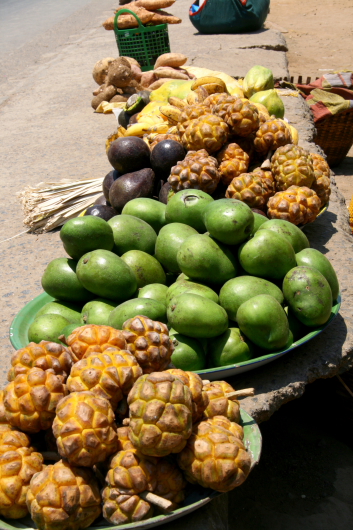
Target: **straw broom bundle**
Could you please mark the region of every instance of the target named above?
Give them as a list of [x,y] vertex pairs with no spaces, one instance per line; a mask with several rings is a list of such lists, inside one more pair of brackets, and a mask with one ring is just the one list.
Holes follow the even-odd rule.
[[77,216],[86,209],[93,204],[96,199],[102,194],[102,186],[103,178],[90,178],[76,181],[65,179],[55,183],[43,182],[34,187],[28,186],[22,191],[17,194],[25,216],[24,221],[24,225],[28,227],[28,232],[40,233],[44,233],[64,224],[68,220]]

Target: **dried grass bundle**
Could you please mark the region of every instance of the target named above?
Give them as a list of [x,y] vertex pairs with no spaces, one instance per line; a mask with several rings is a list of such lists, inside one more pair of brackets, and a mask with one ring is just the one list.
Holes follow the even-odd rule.
[[77,216],[91,205],[102,193],[102,186],[103,178],[92,178],[76,181],[65,179],[55,183],[45,182],[39,183],[36,187],[28,186],[22,191],[17,194],[25,216],[24,221],[24,225],[28,227],[30,232],[39,233],[44,233],[64,224],[68,220]]

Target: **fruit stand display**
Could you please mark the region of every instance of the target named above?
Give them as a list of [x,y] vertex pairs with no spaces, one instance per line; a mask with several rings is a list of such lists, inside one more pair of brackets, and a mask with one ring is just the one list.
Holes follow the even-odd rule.
[[[284,109],[269,70],[256,65],[240,83],[224,74],[185,66],[191,79],[166,80],[154,91],[133,91],[119,115],[119,128],[107,140],[107,157],[113,168],[101,181],[103,193],[83,215],[66,221],[59,234],[67,256],[52,260],[42,274],[43,293],[22,309],[11,326],[11,341],[17,350],[12,358],[7,383],[0,396],[0,516],[31,525],[29,515],[40,530],[122,526],[151,527],[181,516],[205,504],[216,495],[242,485],[260,456],[261,438],[256,424],[240,407],[238,399],[253,394],[253,389],[234,390],[222,377],[261,366],[313,338],[332,321],[341,306],[338,279],[328,258],[312,247],[301,227],[311,222],[326,208],[330,194],[330,171],[324,159],[299,147],[297,131],[284,120]],[[131,63],[106,64],[105,81],[131,74]],[[157,60],[165,68],[173,53]],[[15,528],[17,523],[6,522],[3,528]]]

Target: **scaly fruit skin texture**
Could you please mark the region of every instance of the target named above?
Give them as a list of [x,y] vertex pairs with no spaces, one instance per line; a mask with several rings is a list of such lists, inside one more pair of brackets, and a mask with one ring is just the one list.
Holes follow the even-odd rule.
[[14,450],[10,450],[0,455],[0,515],[13,519],[18,519],[27,515],[28,511],[26,503],[26,496],[32,476],[41,471],[43,467],[43,458],[40,453],[34,452],[34,448],[24,447]]
[[261,153],[266,154],[270,150],[275,150],[281,146],[288,144],[292,144],[292,139],[291,134],[288,128],[284,123],[284,122],[278,119],[273,119],[273,116],[272,119],[269,119],[262,123],[256,133],[254,144],[255,150]]
[[257,173],[253,172],[254,173],[244,173],[233,179],[226,190],[226,198],[230,198],[239,200],[247,204],[251,208],[255,208],[264,210],[269,199],[275,193],[274,180],[263,178]]
[[8,451],[13,451],[22,448],[29,448],[31,442],[29,437],[25,433],[15,430],[10,430],[6,431],[0,431],[0,454],[4,454]]
[[309,223],[315,220],[320,210],[321,202],[319,197],[313,190],[305,187],[292,186],[286,190],[277,193],[269,199],[267,215],[271,219],[282,219],[290,222],[296,225]]
[[74,392],[62,400],[57,407],[57,414],[53,423],[53,432],[56,439],[59,453],[73,465],[91,467],[95,464],[103,461],[113,453],[117,451],[118,445],[118,440],[113,409],[107,399],[97,397],[93,392]]
[[249,474],[251,467],[251,458],[241,441],[229,431],[206,420],[198,423],[194,425],[192,434],[187,442],[186,446],[183,450],[177,457],[179,466],[183,470],[188,481],[192,483],[197,483],[206,488],[211,488],[220,492],[227,492],[242,484]]
[[67,387],[70,392],[76,392],[89,391],[100,397],[104,398],[110,401],[114,411],[123,396],[128,394],[136,380],[142,375],[142,370],[136,359],[130,352],[123,350],[108,349],[99,354],[92,354],[88,357],[81,360],[74,364],[67,382]]
[[144,375],[137,380],[128,397],[128,401],[130,408],[130,438],[135,447],[145,455],[156,456],[167,456],[168,454],[180,452],[186,444],[186,440],[190,436],[192,427],[192,395],[190,390],[181,380],[166,372],[156,372]]
[[[126,426],[122,426],[117,428],[118,442],[118,451],[127,450],[136,452],[137,450],[133,444],[132,443],[129,436],[130,427]],[[112,459],[114,458],[113,456]]]
[[205,192],[211,194],[214,192],[220,180],[220,174],[218,170],[218,162],[214,157],[208,156],[208,153],[203,148],[198,151],[193,151],[189,152],[185,159],[172,168],[168,181],[175,193],[185,189],[197,189]]
[[122,450],[117,453],[112,459],[110,463],[110,468],[106,477],[107,484],[111,487],[118,489],[122,493],[132,495],[138,494],[144,491],[154,491],[156,485],[157,459],[152,457],[147,457],[138,451]]
[[164,140],[173,140],[178,142],[181,143],[181,141],[179,135],[175,134],[172,134],[166,133],[164,134],[159,134],[154,138],[152,143],[150,145],[150,150],[152,151],[155,146],[160,142]]
[[322,207],[328,203],[331,192],[330,183],[330,168],[324,158],[318,154],[310,153],[313,159],[313,162],[315,179],[312,185],[312,188],[320,198]]
[[217,155],[217,159],[220,164],[219,168],[221,175],[221,180],[224,185],[228,186],[234,178],[247,171],[250,161],[249,155],[236,143],[230,143],[221,150]]
[[259,116],[259,112],[257,108],[245,98],[232,98],[236,100],[228,103],[227,100],[221,100],[219,104],[213,107],[213,113],[223,119],[228,126],[231,135],[238,135],[244,137],[258,130],[260,123]]
[[201,378],[196,373],[188,371],[184,371],[180,369],[173,368],[166,371],[170,373],[174,376],[179,378],[182,382],[190,388],[192,396],[192,419],[193,423],[199,421],[203,416],[203,414],[209,403],[209,398],[207,392],[203,388],[203,383]]
[[103,516],[110,524],[118,525],[137,522],[152,517],[153,513],[153,507],[146,501],[142,499],[137,495],[130,495],[121,493],[118,489],[114,488],[106,487],[103,491],[102,495],[103,499]]
[[33,433],[50,428],[54,419],[57,405],[60,400],[68,393],[63,376],[57,375],[51,370],[44,371],[39,368],[31,368],[26,374],[18,375],[4,390],[4,401],[6,420],[13,426],[26,432]]
[[121,331],[115,329],[109,326],[89,324],[78,328],[67,338],[67,345],[74,358],[75,362],[85,357],[87,357],[92,353],[100,353],[109,348],[114,347],[118,349],[126,350],[126,343]]
[[5,408],[3,398],[4,400],[4,392],[2,389],[0,392],[0,433],[5,431],[14,430],[14,427],[12,427],[6,418],[6,410]]
[[27,504],[31,517],[40,530],[80,530],[89,527],[101,512],[101,497],[98,484],[93,474],[90,470],[71,466],[67,461],[60,461],[52,465],[48,465],[32,479],[27,496]]
[[8,373],[8,381],[13,381],[17,375],[26,374],[30,368],[37,367],[43,370],[53,369],[56,374],[61,375],[68,376],[70,372],[73,362],[71,354],[63,345],[53,342],[45,341],[43,340],[38,344],[31,342],[24,348],[17,351],[12,355],[11,362],[12,367],[10,369]]
[[238,400],[229,400],[226,396],[227,393],[234,392],[234,389],[231,385],[224,381],[213,381],[203,386],[209,397],[209,404],[204,413],[206,418],[212,418],[219,415],[224,416],[233,422],[239,423],[240,419],[240,408]]
[[210,108],[207,106],[198,104],[200,105],[189,105],[183,109],[179,117],[179,120],[177,126],[178,133],[181,135],[185,134],[186,129],[189,125],[191,120],[197,119],[207,114],[210,114]]
[[167,458],[158,459],[156,479],[156,486],[153,492],[157,495],[169,500],[175,504],[179,504],[184,500],[185,496],[184,490],[186,486],[186,482],[181,471],[175,463]]
[[294,185],[301,187],[305,186],[306,187],[311,188],[314,181],[314,173],[313,160],[309,152],[301,147],[293,144],[288,144],[277,149],[271,159],[271,170],[274,176],[276,182],[276,186],[279,191],[285,190]]
[[242,426],[235,422],[230,421],[229,419],[224,416],[215,416],[212,418],[208,418],[207,422],[208,421],[210,425],[213,425],[221,427],[231,432],[235,437],[240,439],[242,442],[244,438],[244,432]]
[[220,149],[227,141],[229,133],[228,125],[220,118],[213,114],[206,114],[195,120],[191,120],[182,137],[183,146],[188,150],[196,150],[205,149],[210,154],[214,153]]
[[129,319],[123,324],[123,334],[127,343],[127,348],[137,360],[138,364],[142,367],[143,373],[151,373],[155,371],[163,371],[169,364],[174,348],[167,326],[163,323],[149,319],[148,317],[140,315]]

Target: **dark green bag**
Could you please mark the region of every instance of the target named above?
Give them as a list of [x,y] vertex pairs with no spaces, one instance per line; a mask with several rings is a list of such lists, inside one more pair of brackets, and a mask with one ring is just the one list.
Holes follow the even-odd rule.
[[200,6],[201,0],[195,0],[195,3],[190,7],[189,14],[190,19],[195,28],[201,33],[211,34],[220,33],[241,33],[255,31],[260,29],[266,19],[269,10],[270,0],[205,0]]

